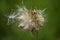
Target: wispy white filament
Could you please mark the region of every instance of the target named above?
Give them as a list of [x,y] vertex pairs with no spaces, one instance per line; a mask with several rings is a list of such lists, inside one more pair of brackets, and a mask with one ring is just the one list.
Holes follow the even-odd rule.
[[[35,9],[33,11],[31,10],[31,12],[30,12],[30,10],[27,9],[26,7],[20,8],[17,10],[17,13],[16,13],[14,15],[13,14],[8,16],[8,23],[13,21],[9,21],[10,20],[12,19],[12,20],[16,20],[19,21],[18,27],[19,27],[26,30],[29,30],[30,31],[34,28],[36,29],[39,29],[36,26],[35,22],[31,21],[34,20],[33,17],[35,14],[32,16],[32,13],[31,12],[35,13],[34,12],[38,14],[35,15],[37,16],[37,20],[39,21],[39,24],[40,26],[43,26],[45,20],[42,14],[45,11],[45,9],[44,10],[35,10]],[[31,16],[32,16],[32,17]]]

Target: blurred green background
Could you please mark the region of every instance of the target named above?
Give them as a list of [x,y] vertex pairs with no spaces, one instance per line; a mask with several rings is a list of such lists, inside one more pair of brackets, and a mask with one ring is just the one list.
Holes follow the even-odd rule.
[[[28,9],[33,8],[31,9],[37,8],[38,9],[42,9],[47,8],[46,12],[45,10],[46,17],[48,21],[49,22],[45,22],[47,23],[43,26],[45,27],[41,27],[43,28],[39,30],[39,40],[60,40],[60,0],[23,0],[24,4]],[[6,26],[7,20],[7,19],[4,15],[10,14],[9,13],[11,9],[15,9],[16,11],[17,5],[21,5],[21,2],[22,0],[0,0],[0,40],[35,40],[35,37],[31,32],[27,32],[22,30],[17,27],[17,24],[7,25]]]

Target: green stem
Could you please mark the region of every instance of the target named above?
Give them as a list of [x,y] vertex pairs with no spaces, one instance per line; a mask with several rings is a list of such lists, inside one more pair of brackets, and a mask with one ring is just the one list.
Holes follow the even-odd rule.
[[37,29],[35,33],[36,37],[36,40],[38,40],[38,31]]

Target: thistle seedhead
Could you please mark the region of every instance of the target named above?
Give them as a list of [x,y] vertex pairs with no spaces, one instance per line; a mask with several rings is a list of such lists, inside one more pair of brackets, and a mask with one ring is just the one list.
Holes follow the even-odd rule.
[[30,10],[29,10],[25,7],[20,8],[22,7],[18,8],[17,13],[15,12],[13,12],[13,14],[8,16],[8,23],[11,22],[10,19],[19,21],[18,27],[22,28],[22,29],[30,31],[35,30],[39,30],[40,27],[44,25],[45,19],[43,15],[41,14],[47,9],[41,10],[36,10],[38,9]]

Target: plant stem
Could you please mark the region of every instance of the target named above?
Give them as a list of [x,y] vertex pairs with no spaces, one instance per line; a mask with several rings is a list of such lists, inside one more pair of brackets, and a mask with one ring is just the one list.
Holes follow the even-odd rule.
[[38,31],[37,29],[35,33],[36,37],[36,40],[38,40]]

